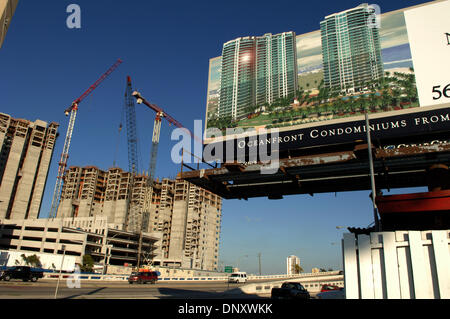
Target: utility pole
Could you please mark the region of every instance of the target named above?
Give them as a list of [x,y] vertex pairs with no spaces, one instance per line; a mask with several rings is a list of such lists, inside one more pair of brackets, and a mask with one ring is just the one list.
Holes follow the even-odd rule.
[[138,272],[140,267],[141,261],[142,245],[142,228],[139,234],[139,240],[138,249],[137,264]]
[[259,265],[259,275],[261,276],[262,275],[261,266],[261,252],[258,253]]
[[60,280],[62,273],[62,271],[64,260],[66,250],[66,246],[64,245],[62,245],[61,248],[63,252],[62,260],[57,283],[55,291],[54,299],[58,298],[57,297],[58,291]]

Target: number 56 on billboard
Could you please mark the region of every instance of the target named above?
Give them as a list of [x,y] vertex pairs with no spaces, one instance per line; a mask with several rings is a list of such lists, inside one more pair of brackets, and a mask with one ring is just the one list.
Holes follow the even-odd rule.
[[407,10],[404,12],[407,29],[416,78],[416,82],[420,104],[422,106],[426,106],[446,103],[450,102],[450,21],[449,17],[450,9],[450,1],[443,1]]

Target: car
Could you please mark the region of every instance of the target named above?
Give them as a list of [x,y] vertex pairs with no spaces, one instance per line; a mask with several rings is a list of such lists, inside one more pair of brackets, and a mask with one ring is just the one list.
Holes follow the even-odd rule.
[[248,279],[247,274],[244,272],[233,272],[228,279],[228,282],[231,283],[245,283]]
[[316,295],[316,299],[346,299],[345,293],[345,289],[344,288],[340,288],[336,290],[332,290],[321,292]]
[[10,268],[3,271],[0,279],[2,279],[5,281],[9,281],[12,279],[21,279],[25,282],[29,281],[36,282],[38,279],[43,277],[43,273],[41,270],[30,268],[32,267],[26,266],[16,266],[11,268]]
[[322,285],[321,290],[321,292],[323,292],[335,290],[339,290],[340,288],[340,287],[335,285],[331,285],[325,284],[326,285]]
[[284,282],[281,286],[280,288],[272,288],[271,293],[271,298],[274,299],[310,299],[310,295],[309,293],[300,282]]
[[141,284],[145,284],[148,282],[152,283],[150,284],[155,284],[158,279],[158,274],[154,271],[143,271],[141,272],[134,272],[129,276],[128,280],[130,284],[136,283]]

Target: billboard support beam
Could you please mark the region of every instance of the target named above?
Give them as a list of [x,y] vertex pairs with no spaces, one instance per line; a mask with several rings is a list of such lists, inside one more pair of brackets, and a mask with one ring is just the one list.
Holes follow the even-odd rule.
[[376,203],[376,190],[374,173],[374,169],[372,153],[372,146],[370,132],[369,119],[367,111],[365,113],[366,131],[367,135],[368,153],[369,160],[370,174],[371,179],[372,197],[374,215],[375,231],[377,232],[381,231],[381,229],[378,216],[378,211]]

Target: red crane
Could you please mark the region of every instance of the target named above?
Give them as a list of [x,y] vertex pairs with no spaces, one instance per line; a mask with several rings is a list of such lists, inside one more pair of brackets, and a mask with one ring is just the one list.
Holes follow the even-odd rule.
[[123,62],[119,59],[93,84],[78,98],[73,101],[70,107],[65,110],[65,114],[66,116],[70,115],[69,123],[63,148],[61,156],[59,163],[58,172],[57,178],[53,195],[50,213],[49,217],[54,218],[56,216],[61,194],[63,179],[65,170],[67,165],[67,161],[69,156],[69,149],[71,141],[74,126],[79,103],[90,94],[93,90],[97,88],[103,80],[107,77]]

